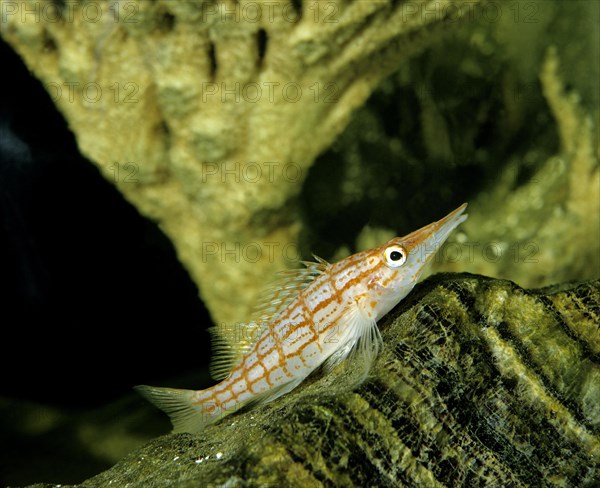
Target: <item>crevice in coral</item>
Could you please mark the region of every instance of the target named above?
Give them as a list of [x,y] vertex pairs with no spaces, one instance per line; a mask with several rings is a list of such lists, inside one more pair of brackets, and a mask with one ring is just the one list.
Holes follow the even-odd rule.
[[170,143],[171,135],[171,130],[167,122],[163,119],[157,124],[156,129],[157,134],[162,136],[166,141]]
[[57,47],[56,42],[54,39],[47,30],[44,30],[43,35],[43,48],[44,52],[53,52],[57,50]]
[[61,14],[66,5],[66,0],[52,0],[52,3],[56,6],[60,13],[61,11]]
[[302,17],[303,11],[303,1],[301,0],[291,0],[291,3],[294,9],[297,13],[298,14],[297,19],[298,20]]
[[257,34],[258,56],[258,65],[259,69],[262,66],[266,52],[268,40],[268,34],[264,29],[260,29]]
[[174,15],[169,12],[166,12],[161,15],[159,27],[162,32],[167,33],[171,32],[175,26],[176,18]]
[[216,49],[215,45],[212,41],[209,45],[208,51],[208,55],[210,63],[210,68],[209,77],[212,82],[215,79],[217,70]]

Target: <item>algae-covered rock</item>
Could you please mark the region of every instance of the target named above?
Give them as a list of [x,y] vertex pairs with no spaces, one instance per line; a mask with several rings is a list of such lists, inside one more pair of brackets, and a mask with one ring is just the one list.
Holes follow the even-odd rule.
[[568,486],[591,487],[600,484],[600,280],[528,291],[513,283],[465,274],[446,274],[427,279],[380,324],[386,346],[365,383],[352,390],[352,362],[269,405],[232,416],[196,435],[184,434],[161,436],[108,470],[82,483],[84,487],[122,486],[135,487],[160,486],[186,487],[209,486],[478,486]]

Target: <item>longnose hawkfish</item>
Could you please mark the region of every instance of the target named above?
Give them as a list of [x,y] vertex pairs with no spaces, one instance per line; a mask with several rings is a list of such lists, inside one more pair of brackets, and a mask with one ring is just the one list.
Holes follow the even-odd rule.
[[170,415],[175,432],[196,432],[245,405],[271,401],[293,390],[311,373],[321,366],[328,372],[351,354],[361,354],[367,371],[382,345],[382,340],[376,323],[413,289],[423,270],[452,231],[467,218],[465,203],[445,217],[403,237],[392,239],[382,246],[354,254],[332,265],[315,256],[316,262],[303,262],[306,268],[283,272],[280,280],[262,300],[263,305],[254,320],[245,325],[246,339],[236,348],[225,337],[221,337],[221,347],[211,368],[215,379],[226,378],[208,389],[198,391],[146,386],[135,387],[143,396]]

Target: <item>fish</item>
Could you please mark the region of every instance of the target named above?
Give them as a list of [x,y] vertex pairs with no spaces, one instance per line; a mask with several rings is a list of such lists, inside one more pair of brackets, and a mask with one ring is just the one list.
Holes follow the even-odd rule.
[[428,264],[450,234],[468,217],[465,203],[444,217],[403,237],[397,237],[380,246],[354,254],[333,264],[315,256],[315,262],[302,261],[304,268],[280,272],[279,280],[262,296],[251,320],[239,326],[213,328],[215,352],[211,372],[214,378],[223,380],[205,390],[189,390],[141,385],[134,388],[145,398],[170,416],[174,433],[185,432],[196,433],[241,408],[270,402],[294,390],[313,372],[321,368],[327,374],[351,356],[360,356],[364,371],[360,376],[364,379],[383,345],[377,322],[410,293]]

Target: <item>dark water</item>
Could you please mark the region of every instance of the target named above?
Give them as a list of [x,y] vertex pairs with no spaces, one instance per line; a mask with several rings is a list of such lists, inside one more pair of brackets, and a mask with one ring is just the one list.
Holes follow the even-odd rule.
[[[40,480],[79,481],[111,465],[112,461],[92,458],[77,448],[77,438],[65,419],[78,419],[131,392],[132,385],[168,378],[183,371],[206,368],[210,349],[206,328],[212,322],[190,278],[177,260],[172,245],[154,223],[141,216],[97,170],[79,153],[73,136],[40,84],[7,45],[0,40],[0,57],[3,74],[0,78],[0,304],[0,366],[1,374],[0,403],[0,486],[4,483],[25,484]],[[66,412],[66,417],[51,422],[55,411]],[[132,397],[130,410],[144,404]],[[37,422],[48,426],[40,429],[29,427]],[[48,412],[34,405],[50,405]]]

